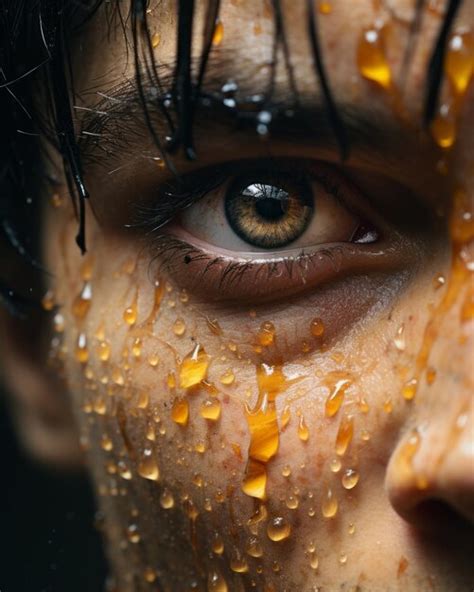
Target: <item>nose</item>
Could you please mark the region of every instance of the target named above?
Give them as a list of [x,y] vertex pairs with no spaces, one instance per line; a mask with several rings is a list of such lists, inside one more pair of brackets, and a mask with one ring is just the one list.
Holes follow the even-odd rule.
[[465,520],[474,524],[474,410],[471,396],[457,405],[453,405],[448,416],[438,416],[405,434],[392,455],[387,469],[386,486],[392,506],[405,520],[425,530],[438,527],[444,520],[452,518],[453,511]]

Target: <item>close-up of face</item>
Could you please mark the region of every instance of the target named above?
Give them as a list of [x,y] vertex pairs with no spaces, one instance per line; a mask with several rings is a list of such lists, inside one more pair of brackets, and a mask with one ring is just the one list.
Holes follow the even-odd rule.
[[[474,328],[474,3],[444,0],[133,0],[76,6],[74,2],[52,2],[25,15],[39,41],[31,65],[19,64],[15,76],[3,69],[5,82],[28,71],[31,97],[21,107],[12,82],[10,112],[35,108],[23,128],[11,114],[12,139],[37,145],[37,156],[15,157],[34,196],[26,200],[35,261],[14,239],[5,206],[3,232],[17,253],[4,258],[6,310],[2,312],[2,373],[18,434],[31,454],[60,468],[85,464],[94,485],[113,591],[300,592],[428,591],[467,592],[473,589],[474,491],[473,391]],[[7,295],[42,301],[31,322],[17,318]]]

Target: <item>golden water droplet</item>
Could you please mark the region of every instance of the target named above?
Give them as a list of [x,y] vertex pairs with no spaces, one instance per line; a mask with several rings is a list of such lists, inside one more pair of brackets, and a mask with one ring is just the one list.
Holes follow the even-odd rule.
[[263,548],[259,541],[257,537],[250,537],[247,543],[246,548],[246,552],[250,557],[258,558],[262,557],[264,553]]
[[107,434],[103,433],[101,439],[101,448],[105,451],[109,451],[113,450],[113,442],[110,437]]
[[226,582],[221,573],[215,569],[213,569],[208,573],[207,588],[207,592],[228,592],[228,587]]
[[131,350],[132,354],[135,358],[139,358],[141,355],[142,346],[142,342],[140,338],[138,338],[138,337],[134,339]]
[[331,13],[332,11],[332,6],[330,2],[326,0],[320,0],[318,4],[318,9],[320,13],[320,14],[327,15]]
[[171,509],[174,507],[175,503],[174,498],[172,494],[168,489],[164,489],[161,494],[160,497],[160,506],[164,509]]
[[299,505],[299,501],[297,496],[293,495],[290,494],[286,499],[285,501],[286,505],[289,509],[297,509]]
[[150,354],[147,361],[150,366],[154,368],[158,365],[159,361],[159,358],[157,354]]
[[154,49],[158,47],[160,43],[161,39],[160,35],[159,34],[155,32],[152,36],[151,38],[151,42],[152,46]]
[[449,41],[444,66],[446,74],[454,89],[459,95],[463,95],[466,91],[472,78],[474,71],[474,35],[469,31],[457,32],[452,35]]
[[155,459],[153,453],[152,449],[147,448],[143,451],[143,455],[139,463],[137,471],[140,476],[146,479],[154,481],[158,481],[160,475],[159,468]]
[[127,480],[131,480],[132,478],[132,474],[130,470],[123,460],[119,460],[117,464],[119,474],[123,479]]
[[452,147],[456,140],[457,131],[456,128],[456,119],[453,106],[446,103],[444,103],[439,106],[438,112],[431,123],[430,128],[431,133],[434,140],[438,146],[444,149],[448,149]]
[[141,538],[138,529],[138,525],[134,524],[130,524],[127,528],[127,537],[130,542],[134,544],[136,544],[140,542]]
[[211,548],[213,552],[214,553],[218,555],[222,555],[224,551],[224,543],[221,537],[220,537],[216,532],[212,541]]
[[331,390],[326,401],[325,406],[325,413],[327,417],[332,417],[337,414],[341,406],[344,399],[345,392],[351,383],[349,379],[343,378],[337,380],[330,385]]
[[201,440],[195,443],[194,449],[197,453],[202,454],[206,451],[207,448],[205,442]]
[[181,318],[177,318],[174,323],[173,327],[173,331],[176,336],[183,336],[186,330],[186,325],[183,319]]
[[330,461],[330,468],[331,472],[336,473],[337,473],[341,470],[342,464],[340,459],[339,458],[335,458]]
[[325,497],[323,498],[322,505],[321,509],[323,517],[328,518],[333,518],[336,516],[338,509],[338,502],[331,489],[332,488],[328,488]]
[[393,404],[391,398],[389,397],[384,401],[383,406],[384,411],[389,414],[392,412],[393,408]]
[[347,560],[347,555],[345,553],[341,553],[339,557],[339,563],[343,565],[346,564]]
[[269,321],[264,321],[260,327],[258,335],[258,341],[261,346],[266,347],[271,345],[274,343],[275,335],[275,328],[273,324]]
[[224,34],[224,27],[222,21],[218,20],[216,23],[212,39],[212,44],[214,47],[218,46],[222,43]]
[[54,294],[52,290],[48,290],[43,297],[41,301],[41,303],[43,310],[47,311],[51,311],[55,306],[55,299]]
[[179,379],[180,387],[188,389],[198,384],[206,378],[210,361],[210,357],[198,343],[193,350],[184,359],[181,364],[179,372]]
[[156,581],[157,577],[157,575],[154,569],[150,567],[146,567],[144,570],[143,575],[145,581],[149,583],[152,583]]
[[136,292],[134,298],[131,303],[125,310],[123,314],[123,318],[126,324],[132,326],[136,323],[138,314],[138,306],[137,302],[138,296]]
[[358,397],[357,403],[359,408],[361,412],[365,414],[369,412],[369,406],[365,398],[363,397]]
[[281,473],[283,477],[289,477],[291,474],[291,469],[289,465],[284,465],[282,468]]
[[270,539],[275,542],[279,542],[285,540],[290,536],[291,532],[291,525],[287,522],[281,517],[273,517],[269,522],[267,526],[267,534]]
[[315,570],[317,569],[319,565],[319,561],[318,557],[315,552],[311,552],[313,553],[310,553],[310,567]]
[[65,328],[65,321],[63,315],[60,313],[56,313],[54,316],[53,321],[54,331],[57,333],[63,333]]
[[303,415],[300,415],[299,421],[298,430],[297,429],[299,439],[304,442],[307,442],[309,438],[309,429],[304,419]]
[[391,70],[386,56],[385,47],[383,36],[383,31],[374,27],[370,27],[362,32],[359,42],[357,52],[357,62],[360,73],[364,78],[380,85],[385,89],[390,89],[392,82]]
[[220,382],[225,385],[230,385],[234,382],[235,378],[235,376],[231,369],[228,369],[220,378]]
[[359,480],[359,472],[354,469],[349,468],[345,470],[342,476],[342,484],[345,489],[349,490],[354,488],[357,484]]
[[250,458],[247,464],[245,476],[242,482],[242,491],[248,496],[263,500],[266,498],[266,491],[267,475],[265,466],[262,462],[255,461]]
[[335,444],[336,453],[340,456],[343,456],[346,452],[352,440],[354,427],[353,423],[353,416],[349,415],[344,415],[341,420],[339,426]]
[[192,481],[194,485],[200,488],[202,488],[204,483],[203,476],[197,473],[193,476],[193,477]]
[[110,345],[107,341],[103,341],[99,343],[97,350],[97,354],[100,360],[104,362],[108,361],[110,357],[111,349]]
[[354,523],[350,523],[348,527],[348,532],[351,536],[352,535],[355,533],[356,529],[356,527]]
[[246,573],[249,571],[249,567],[247,562],[244,558],[240,557],[237,557],[230,560],[230,567],[233,572],[238,573]]
[[405,400],[409,401],[414,399],[415,396],[417,391],[418,385],[418,380],[415,378],[412,379],[406,382],[402,389],[402,394]]
[[402,324],[397,330],[396,335],[393,341],[396,348],[400,351],[404,351],[406,346],[406,344],[404,332],[404,325]]
[[200,408],[200,415],[205,419],[212,421],[216,421],[219,419],[221,412],[221,403],[217,398],[213,397],[212,398],[208,398],[203,401]]
[[172,420],[179,425],[186,426],[188,422],[189,416],[189,404],[187,399],[175,399],[172,406],[171,415]]
[[323,322],[321,318],[316,318],[311,321],[310,328],[311,334],[315,337],[320,337],[324,334],[325,330],[325,327]]
[[143,391],[140,391],[138,396],[137,407],[143,409],[147,409],[149,405],[149,393],[145,390],[141,390]]
[[289,405],[285,405],[285,406],[282,411],[280,419],[280,425],[282,430],[284,430],[288,424],[291,418],[291,411]]
[[79,333],[76,345],[75,354],[76,360],[82,364],[86,364],[89,358],[89,353],[87,343],[87,337],[85,333]]
[[123,374],[119,367],[115,367],[112,371],[111,377],[113,382],[117,385],[119,386],[123,386],[125,382],[125,379]]

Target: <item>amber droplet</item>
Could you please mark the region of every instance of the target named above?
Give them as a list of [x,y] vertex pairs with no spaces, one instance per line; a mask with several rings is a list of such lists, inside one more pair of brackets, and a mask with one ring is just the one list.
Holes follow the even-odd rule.
[[183,319],[179,318],[175,320],[173,327],[173,331],[176,336],[183,336],[186,330],[186,325]]
[[149,583],[152,583],[156,581],[157,577],[157,575],[154,569],[150,567],[146,567],[143,574],[144,580]]
[[393,404],[391,398],[389,397],[384,401],[383,406],[384,411],[389,414],[392,412],[393,408]]
[[141,355],[142,343],[141,339],[137,337],[137,338],[134,339],[131,350],[133,355],[136,359],[140,358]]
[[267,526],[267,534],[270,539],[275,542],[279,542],[284,540],[288,538],[291,534],[291,525],[287,522],[281,517],[273,517],[269,522]]
[[311,334],[315,337],[320,337],[324,334],[325,330],[325,327],[323,322],[321,318],[316,318],[311,321],[310,328]]
[[156,461],[154,457],[152,449],[147,448],[143,451],[143,455],[139,463],[137,471],[140,476],[149,480],[158,481],[160,474],[158,466]]
[[216,532],[212,541],[211,548],[213,552],[214,553],[218,555],[222,555],[224,551],[224,543],[221,537],[220,537]]
[[332,6],[330,2],[326,0],[320,0],[318,4],[318,10],[320,14],[327,15],[331,13],[332,11]]
[[164,489],[161,494],[160,497],[160,506],[164,509],[168,510],[173,508],[175,504],[174,498],[172,494],[168,489]]
[[286,498],[285,502],[288,509],[297,509],[299,506],[299,500],[297,496],[291,494]]
[[270,346],[274,343],[275,335],[275,328],[273,324],[269,321],[265,321],[260,327],[258,335],[258,342],[261,346],[266,347]]
[[466,92],[474,72],[474,36],[471,31],[466,31],[462,32],[457,32],[452,35],[449,41],[444,66],[446,74],[457,94],[461,96]]
[[106,434],[102,434],[101,441],[101,448],[105,451],[111,451],[113,448],[113,442],[110,437]]
[[72,309],[73,315],[78,319],[83,319],[87,314],[89,310],[91,305],[92,295],[92,286],[90,282],[86,280],[79,295],[75,298]]
[[282,430],[284,430],[288,424],[291,418],[291,411],[289,405],[285,405],[285,406],[282,411],[280,419],[280,425]]
[[172,420],[179,425],[185,426],[188,422],[189,416],[189,404],[187,399],[175,399],[172,406],[171,415]]
[[323,499],[321,509],[323,517],[328,518],[333,518],[336,516],[338,509],[338,502],[331,489],[332,488],[328,488],[325,496]]
[[159,359],[158,355],[153,353],[154,354],[150,354],[148,358],[148,363],[151,367],[156,368],[159,362]]
[[415,396],[417,391],[418,385],[418,381],[415,377],[405,383],[402,389],[402,394],[405,400],[409,401],[414,399]]
[[326,401],[325,408],[325,413],[327,417],[332,417],[337,414],[343,402],[344,398],[345,392],[352,382],[346,378],[338,378],[329,385],[330,393]]
[[457,131],[456,128],[456,118],[453,106],[447,103],[444,103],[439,106],[438,112],[432,122],[430,128],[432,136],[438,146],[444,149],[448,149],[452,147],[456,140]]
[[309,438],[309,429],[307,425],[303,416],[304,415],[300,415],[299,421],[298,430],[297,429],[299,439],[304,442],[307,442]]
[[219,419],[221,412],[221,403],[217,398],[213,397],[212,398],[208,398],[203,401],[200,408],[200,415],[205,419],[212,421],[216,421]]
[[113,382],[117,385],[122,387],[125,383],[125,378],[120,368],[119,367],[115,367],[112,371],[111,377]]
[[212,39],[212,44],[214,47],[218,46],[222,43],[224,34],[224,27],[222,21],[218,20],[215,25],[214,31]]
[[375,27],[371,27],[363,31],[360,38],[357,53],[357,62],[360,73],[366,79],[378,84],[385,89],[390,89],[392,81],[391,70],[386,56],[385,47],[383,36],[383,30]]
[[353,416],[349,415],[344,415],[341,420],[336,438],[335,448],[336,452],[339,456],[343,456],[346,452],[352,440],[354,427],[353,424],[354,423]]
[[237,557],[230,560],[230,567],[233,572],[238,573],[246,573],[249,571],[249,567],[247,562],[244,558],[240,557]]
[[342,476],[342,484],[345,489],[349,490],[354,488],[357,484],[359,480],[359,472],[354,469],[349,468],[345,470]]
[[161,38],[159,34],[155,32],[152,36],[151,38],[151,42],[152,46],[154,49],[158,47],[160,44]]
[[136,292],[134,298],[131,303],[125,310],[123,314],[123,318],[126,324],[132,326],[136,323],[137,319],[138,311],[138,302],[137,304],[138,295]]
[[52,290],[48,290],[43,297],[41,301],[41,303],[43,310],[47,311],[51,311],[54,307],[55,305],[55,301],[54,294]]
[[281,472],[282,476],[287,478],[288,477],[291,475],[291,467],[288,465],[284,465],[282,468]]
[[89,357],[89,353],[87,343],[87,337],[85,333],[80,333],[77,340],[75,352],[75,356],[77,361],[83,364],[87,363]]
[[335,458],[330,461],[330,468],[331,472],[336,473],[337,473],[341,470],[342,464],[340,459],[339,458]]
[[140,542],[141,538],[138,530],[138,526],[135,524],[130,524],[127,528],[127,537],[130,542],[134,544],[136,544]]
[[221,573],[215,569],[213,569],[208,573],[207,588],[207,592],[228,592],[228,587],[226,582]]
[[248,461],[244,478],[242,484],[242,491],[248,496],[263,500],[266,498],[266,494],[267,474],[265,464],[254,460],[250,459]]
[[437,373],[435,368],[429,367],[426,372],[426,380],[428,385],[432,385],[434,383]]
[[404,325],[402,324],[397,330],[394,340],[394,344],[398,351],[404,351],[406,346],[406,344],[404,332]]
[[250,538],[247,543],[246,548],[246,553],[250,556],[255,558],[259,558],[263,556],[264,552],[263,553],[263,548],[259,541],[256,537],[250,537]]
[[235,376],[232,370],[228,369],[220,378],[220,382],[223,384],[227,386],[231,385],[234,381],[235,380]]
[[101,361],[106,362],[108,361],[110,357],[111,349],[109,342],[105,341],[101,341],[98,346],[97,351],[98,356]]
[[206,378],[210,361],[210,357],[198,343],[193,350],[185,357],[180,366],[179,373],[179,383],[181,388],[190,388],[198,384]]

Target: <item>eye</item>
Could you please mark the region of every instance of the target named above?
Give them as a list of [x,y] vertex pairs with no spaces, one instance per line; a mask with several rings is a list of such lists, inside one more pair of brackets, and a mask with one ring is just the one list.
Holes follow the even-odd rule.
[[180,218],[179,223],[191,242],[196,239],[201,246],[206,245],[228,255],[232,252],[241,256],[245,253],[260,253],[267,256],[282,250],[305,250],[319,245],[346,242],[376,242],[378,233],[367,221],[350,209],[348,203],[344,203],[343,195],[347,193],[347,202],[355,200],[350,188],[341,178],[339,182],[329,170],[319,170],[299,164],[290,172],[281,166],[274,170],[256,169],[251,172],[231,175],[218,187],[212,190],[201,200],[186,210]]

